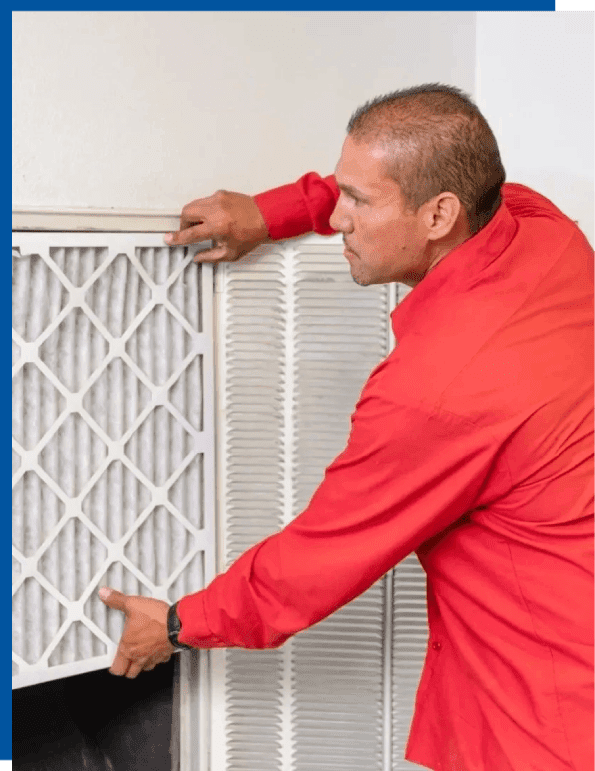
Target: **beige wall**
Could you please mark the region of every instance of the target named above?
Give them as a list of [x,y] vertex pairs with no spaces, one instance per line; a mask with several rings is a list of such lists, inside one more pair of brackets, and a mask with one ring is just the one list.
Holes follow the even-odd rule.
[[18,12],[13,14],[13,198],[15,206],[147,208],[178,211],[185,202],[219,187],[254,192],[289,181],[311,169],[331,174],[339,153],[346,123],[353,109],[368,98],[405,85],[438,80],[473,90],[475,73],[475,13],[344,12]]

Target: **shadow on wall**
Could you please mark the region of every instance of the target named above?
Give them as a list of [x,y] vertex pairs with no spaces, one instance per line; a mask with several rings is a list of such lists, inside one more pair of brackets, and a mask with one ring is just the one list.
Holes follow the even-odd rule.
[[174,659],[133,680],[112,676],[106,669],[16,690],[13,694],[13,771],[141,771],[168,771],[171,767],[170,743],[171,735]]

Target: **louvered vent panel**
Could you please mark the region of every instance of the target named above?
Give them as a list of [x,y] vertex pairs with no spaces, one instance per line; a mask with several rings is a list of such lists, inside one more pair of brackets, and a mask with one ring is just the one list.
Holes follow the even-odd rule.
[[[344,447],[349,431],[349,419],[362,387],[373,366],[388,352],[388,289],[384,286],[362,288],[354,283],[345,260],[341,243],[322,241],[316,244],[297,245],[298,253],[294,258],[294,303],[293,362],[295,374],[293,479],[295,494],[295,515],[304,509],[322,477],[324,469]],[[294,766],[297,771],[324,771],[328,769],[382,769],[383,641],[383,587],[381,582],[359,598],[312,629],[296,637],[293,643],[294,739]]]
[[226,486],[227,523],[226,540],[226,560],[228,564],[250,546],[281,527],[283,520],[283,485],[284,461],[283,452],[285,366],[284,356],[284,329],[286,310],[283,254],[270,252],[257,261],[253,258],[233,266],[224,298],[227,309],[223,331],[226,346],[225,387],[227,469]]
[[[343,448],[349,431],[349,418],[368,374],[389,349],[388,316],[391,305],[388,287],[359,287],[352,282],[339,239],[309,236],[298,241],[259,248],[244,261],[219,268],[221,342],[220,361],[222,404],[221,498],[225,564],[247,548],[284,525],[304,509],[328,465]],[[262,768],[284,771],[369,770],[391,768],[393,741],[406,734],[411,716],[406,698],[400,692],[391,710],[392,685],[402,686],[403,673],[391,670],[392,657],[399,656],[405,671],[419,673],[419,661],[407,661],[408,651],[392,640],[393,629],[386,626],[392,608],[391,581],[382,580],[361,597],[310,630],[296,636],[277,651],[226,651],[223,655],[223,682],[214,681],[215,703],[223,703],[222,734],[213,737],[213,771],[256,771]],[[424,582],[417,576],[421,591],[418,603],[425,613]],[[395,756],[394,769],[413,768]]]
[[[222,430],[224,473],[223,491],[225,516],[225,561],[227,565],[248,548],[280,528],[284,523],[285,431],[286,372],[285,349],[287,303],[286,260],[283,252],[275,247],[255,251],[239,263],[221,267],[219,276],[222,280],[220,354],[224,420]],[[282,711],[284,655],[279,651],[253,651],[231,650],[225,652],[225,735],[212,738],[214,745],[225,741],[224,764],[231,771],[275,770],[282,767]]]
[[106,583],[129,593],[150,595],[172,600],[201,587],[214,570],[214,498],[212,270],[193,263],[193,250],[163,248],[161,236],[151,234],[15,233],[13,239],[13,682],[17,687],[107,666],[122,628],[122,614],[107,609],[97,598],[97,588]]
[[425,574],[416,556],[411,554],[394,569],[393,603],[392,678],[392,718],[393,734],[392,738],[393,758],[391,769],[398,771],[419,768],[403,759],[415,702],[415,696],[425,656],[428,636]]

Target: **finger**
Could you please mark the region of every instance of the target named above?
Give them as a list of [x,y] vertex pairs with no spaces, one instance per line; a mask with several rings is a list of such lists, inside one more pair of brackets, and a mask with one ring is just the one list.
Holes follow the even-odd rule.
[[115,657],[109,670],[110,673],[117,676],[121,676],[126,673],[130,665],[130,660],[118,651]]
[[151,657],[147,663],[151,663],[156,664],[164,663],[170,660],[172,653],[166,652],[161,652]]
[[194,226],[201,225],[208,221],[212,207],[206,199],[196,199],[183,207],[180,214],[178,230],[181,231]]
[[228,260],[233,260],[233,255],[226,245],[219,245],[207,250],[205,250],[198,252],[194,255],[194,261],[198,263],[210,263]]
[[171,658],[171,653],[163,653],[152,657],[151,656],[145,665],[144,670],[147,671],[154,669],[157,665],[168,662]]
[[144,668],[144,660],[138,662],[131,662],[129,667],[124,676],[128,679],[133,679],[137,677]]
[[102,587],[98,593],[100,598],[108,607],[125,612],[126,606],[127,595],[120,592],[109,587]]
[[171,246],[186,245],[197,243],[214,237],[213,230],[203,223],[185,227],[181,222],[179,231],[167,233],[164,237],[165,243]]

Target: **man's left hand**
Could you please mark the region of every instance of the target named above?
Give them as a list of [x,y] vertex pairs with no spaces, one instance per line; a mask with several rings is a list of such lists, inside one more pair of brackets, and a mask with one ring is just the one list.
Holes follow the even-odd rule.
[[125,615],[125,625],[113,663],[109,670],[112,674],[134,679],[141,671],[152,670],[157,664],[167,662],[175,650],[168,638],[167,629],[167,615],[169,606],[165,601],[139,596],[130,596],[104,586],[99,592],[99,597],[108,607],[122,611]]

